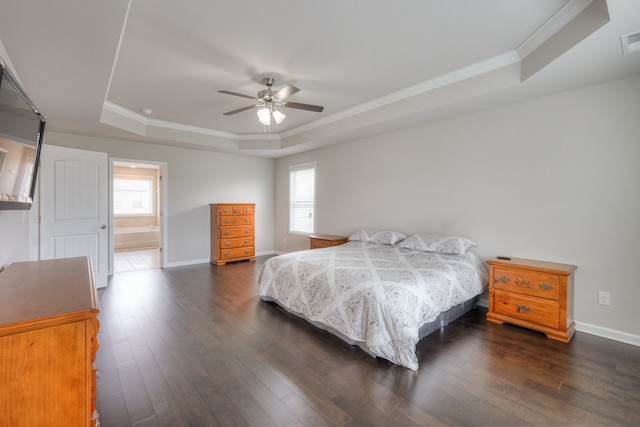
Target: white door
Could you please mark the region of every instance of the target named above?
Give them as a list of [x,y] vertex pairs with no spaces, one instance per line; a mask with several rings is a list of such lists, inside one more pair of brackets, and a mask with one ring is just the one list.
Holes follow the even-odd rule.
[[42,148],[40,178],[40,220],[40,259],[53,259],[90,255],[97,287],[107,286],[108,266],[108,155],[104,153],[75,149],[44,144]]

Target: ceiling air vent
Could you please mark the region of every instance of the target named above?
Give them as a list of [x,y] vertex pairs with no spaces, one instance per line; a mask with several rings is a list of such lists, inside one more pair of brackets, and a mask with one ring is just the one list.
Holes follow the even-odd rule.
[[623,54],[627,54],[634,51],[640,51],[640,31],[620,36],[622,46]]

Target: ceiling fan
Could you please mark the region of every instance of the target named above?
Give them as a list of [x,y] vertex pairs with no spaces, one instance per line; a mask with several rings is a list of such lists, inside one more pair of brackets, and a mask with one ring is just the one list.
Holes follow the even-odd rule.
[[259,108],[258,113],[258,117],[260,122],[265,125],[271,125],[271,117],[279,125],[287,116],[277,109],[282,107],[298,109],[317,112],[322,112],[325,107],[322,106],[285,101],[286,98],[296,93],[301,89],[291,85],[287,85],[276,92],[271,89],[275,81],[272,77],[266,77],[262,79],[262,84],[266,85],[268,89],[260,91],[256,97],[251,96],[224,90],[217,91],[220,93],[247,98],[257,102],[254,104],[224,113],[224,115],[231,115],[254,108]]

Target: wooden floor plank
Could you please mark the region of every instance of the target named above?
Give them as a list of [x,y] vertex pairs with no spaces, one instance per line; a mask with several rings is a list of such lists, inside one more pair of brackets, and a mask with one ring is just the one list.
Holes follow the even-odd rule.
[[485,309],[478,308],[419,342],[416,350],[420,365],[417,373],[372,356],[257,297],[255,278],[259,267],[270,256],[261,256],[254,262],[231,263],[223,266],[204,264],[177,268],[135,271],[113,275],[107,288],[99,291],[101,310],[100,348],[96,361],[101,374],[98,383],[98,405],[102,427],[151,426],[380,426],[519,425],[619,426],[640,425],[640,348],[578,332],[569,344],[549,340],[540,333],[508,325],[498,325],[485,321]]

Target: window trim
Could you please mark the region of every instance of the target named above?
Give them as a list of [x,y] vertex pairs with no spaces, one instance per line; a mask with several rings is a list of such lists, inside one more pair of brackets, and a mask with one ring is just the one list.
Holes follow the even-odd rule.
[[[316,228],[316,181],[317,163],[315,162],[303,163],[305,164],[289,165],[289,219],[288,232],[293,235],[310,236],[315,234]],[[312,225],[313,231],[309,232],[298,230],[294,230],[294,224],[292,220],[292,216],[294,207],[294,203],[292,191],[292,187],[293,183],[292,178],[292,174],[299,171],[305,171],[307,170],[313,170],[313,209],[312,214],[313,220]]]

